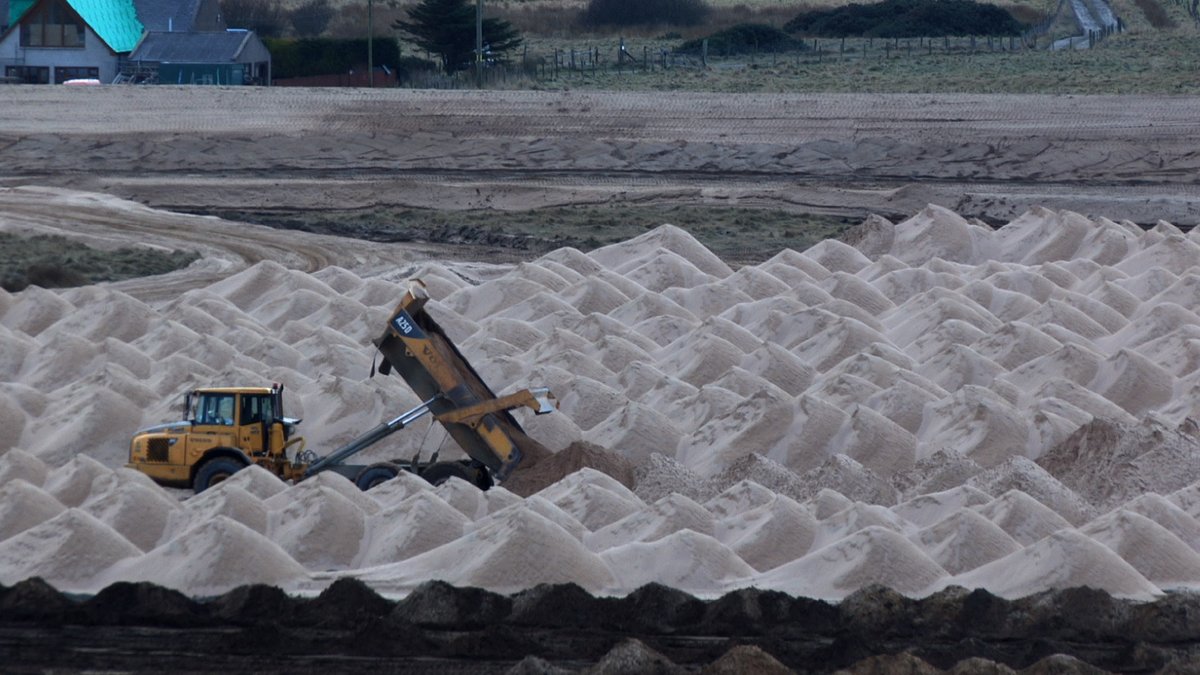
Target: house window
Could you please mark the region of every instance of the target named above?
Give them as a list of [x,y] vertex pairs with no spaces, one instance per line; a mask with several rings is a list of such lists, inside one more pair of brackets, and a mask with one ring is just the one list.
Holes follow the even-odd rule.
[[5,73],[6,77],[12,77],[19,78],[20,82],[24,84],[49,84],[49,67],[29,66],[6,66]]
[[72,79],[99,79],[99,69],[96,67],[55,67],[55,84],[61,84]]
[[81,18],[61,0],[52,0],[35,9],[22,21],[20,43],[22,47],[63,47],[80,48],[84,47],[84,39],[85,25]]

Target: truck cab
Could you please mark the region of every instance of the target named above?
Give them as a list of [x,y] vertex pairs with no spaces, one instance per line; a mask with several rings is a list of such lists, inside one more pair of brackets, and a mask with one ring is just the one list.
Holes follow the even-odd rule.
[[[299,421],[282,417],[282,385],[270,387],[226,387],[197,389],[185,395],[183,406],[183,420],[138,430],[131,441],[128,467],[141,471],[160,483],[182,487],[199,487],[198,492],[222,480],[250,463],[258,463],[280,475],[287,475],[285,449],[296,442],[290,437]],[[200,479],[205,485],[195,486]]]

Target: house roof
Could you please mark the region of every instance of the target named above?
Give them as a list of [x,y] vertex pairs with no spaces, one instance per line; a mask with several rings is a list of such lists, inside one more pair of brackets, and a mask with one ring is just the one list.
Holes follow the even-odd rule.
[[33,0],[1,0],[6,7],[6,14],[3,20],[4,25],[15,25],[20,16],[33,4]]
[[190,33],[170,32],[149,32],[129,57],[133,60],[180,63],[231,63],[236,61],[248,40],[254,35],[248,31],[235,30],[222,32],[194,32]]
[[[69,5],[112,51],[119,53],[131,51],[137,44],[143,33],[143,25],[138,17],[132,0],[65,0]],[[27,2],[23,0],[10,0],[10,31],[14,29],[22,17],[39,4],[38,0]]]
[[138,17],[132,0],[65,0],[114,52],[129,52],[136,46],[143,33],[143,25]]

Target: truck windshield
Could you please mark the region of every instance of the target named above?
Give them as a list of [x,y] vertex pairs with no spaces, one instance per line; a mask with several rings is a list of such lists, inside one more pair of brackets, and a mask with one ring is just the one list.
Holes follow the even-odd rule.
[[234,423],[234,394],[204,393],[199,396],[195,416],[195,420],[197,424],[227,425],[231,427]]

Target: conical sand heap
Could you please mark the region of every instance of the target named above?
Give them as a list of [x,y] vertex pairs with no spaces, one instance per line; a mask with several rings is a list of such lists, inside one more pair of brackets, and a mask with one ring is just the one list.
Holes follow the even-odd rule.
[[[734,271],[685,232],[669,225],[589,254],[566,248],[517,266],[474,273],[468,265],[433,262],[382,277],[334,267],[307,275],[267,261],[164,303],[146,305],[112,285],[0,295],[0,584],[38,575],[66,589],[88,591],[116,579],[146,579],[201,595],[256,581],[307,591],[352,574],[387,593],[402,594],[430,578],[510,592],[540,583],[573,581],[594,592],[624,593],[653,580],[705,595],[750,585],[836,600],[874,582],[917,596],[954,583],[1012,596],[1083,583],[1136,599],[1199,585],[1200,512],[1200,234],[1035,209],[996,231],[932,205],[903,223],[874,218],[860,248],[831,240]],[[551,450],[590,441],[633,468],[619,480],[594,469],[543,477],[531,498],[500,489],[487,494],[456,480],[435,489],[407,475],[363,493],[334,473],[290,487],[259,468],[243,471],[210,493],[186,501],[121,468],[134,429],[173,419],[182,393],[198,386],[284,382],[288,416],[303,417],[308,446],[324,452],[419,401],[399,377],[367,379],[374,337],[409,276],[418,274],[436,291],[430,309],[497,392],[542,383],[556,390],[561,413],[521,422]],[[366,461],[423,455],[462,456],[440,427],[425,420],[361,456]]]

